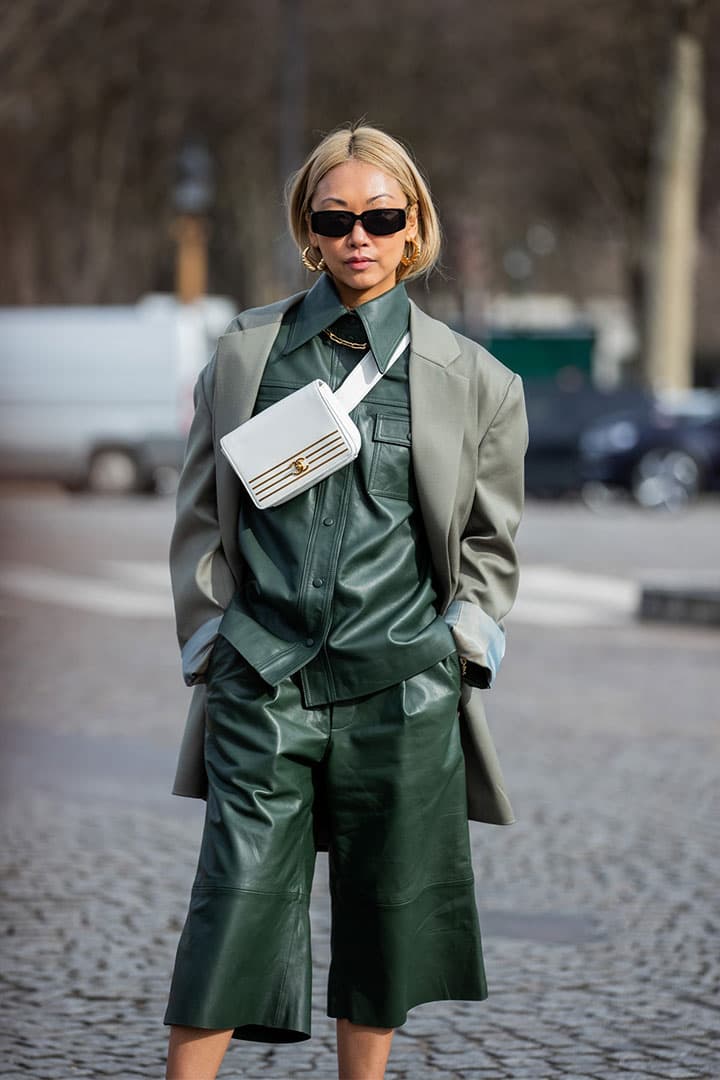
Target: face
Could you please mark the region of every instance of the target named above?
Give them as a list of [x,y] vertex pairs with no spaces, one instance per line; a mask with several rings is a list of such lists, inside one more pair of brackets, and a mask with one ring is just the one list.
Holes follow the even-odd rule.
[[[384,293],[396,285],[396,272],[404,252],[405,242],[417,237],[417,211],[415,206],[408,211],[406,229],[388,236],[375,236],[365,231],[360,221],[356,221],[351,232],[343,237],[324,237],[309,231],[310,244],[320,251],[345,306],[353,308]],[[330,170],[319,182],[310,201],[311,210],[348,210],[357,215],[368,209],[407,208],[408,201],[397,181],[368,163],[351,159]]]

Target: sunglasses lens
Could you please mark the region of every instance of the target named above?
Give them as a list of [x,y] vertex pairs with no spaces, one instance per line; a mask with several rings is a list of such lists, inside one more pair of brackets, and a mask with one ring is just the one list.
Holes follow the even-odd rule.
[[356,220],[360,220],[364,229],[372,235],[381,236],[394,234],[406,226],[406,214],[404,209],[387,208],[366,211],[357,217],[348,211],[317,211],[311,213],[310,220],[312,231],[321,236],[338,238],[344,236],[351,232]]
[[354,226],[355,216],[349,212],[337,211],[319,211],[311,213],[310,219],[312,230],[319,235],[329,237],[341,237],[348,234]]
[[403,209],[378,209],[365,212],[362,216],[362,222],[365,230],[373,235],[383,236],[393,234],[404,228],[406,223],[406,215]]

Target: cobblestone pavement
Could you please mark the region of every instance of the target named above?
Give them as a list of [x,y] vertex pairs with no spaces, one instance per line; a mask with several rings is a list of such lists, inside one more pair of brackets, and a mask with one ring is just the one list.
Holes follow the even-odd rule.
[[[718,769],[719,635],[708,631],[639,626],[630,621],[617,626],[512,625],[506,666],[488,704],[519,822],[509,830],[473,825],[472,836],[490,991],[487,1003],[430,1004],[416,1009],[396,1038],[387,1078],[424,1078],[716,1080],[720,1075],[720,966],[718,959],[720,852]],[[202,814],[201,804],[167,797],[184,689],[159,692],[173,678],[171,633],[140,617],[118,620],[34,601],[2,601],[2,669],[10,705],[3,727],[1,1080],[68,1080],[75,1077],[162,1077],[166,1037],[161,1022],[172,959],[187,902]],[[325,857],[319,857],[312,912],[316,978],[313,1039],[290,1047],[233,1044],[219,1076],[279,1080],[335,1077],[332,1023],[323,1015],[329,920]],[[141,542],[143,515],[168,513],[151,507],[133,521],[133,558],[157,559],[160,543],[153,531]],[[548,522],[531,509],[525,526],[528,548]],[[598,558],[584,569],[609,570]],[[553,552],[554,565],[564,564],[561,550]]]

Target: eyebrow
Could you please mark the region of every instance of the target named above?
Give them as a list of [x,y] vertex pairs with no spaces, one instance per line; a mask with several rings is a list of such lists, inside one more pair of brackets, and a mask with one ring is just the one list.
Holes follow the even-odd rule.
[[[328,196],[321,200],[321,205],[330,202],[345,206],[349,205],[343,200],[334,196]],[[372,203],[378,199],[385,198],[393,198],[389,193],[381,193],[367,200],[368,203]]]

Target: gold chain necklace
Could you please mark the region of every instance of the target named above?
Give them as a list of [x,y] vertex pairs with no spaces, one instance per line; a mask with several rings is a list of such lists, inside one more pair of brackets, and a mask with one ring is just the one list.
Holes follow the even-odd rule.
[[330,329],[324,329],[322,332],[333,342],[347,347],[352,349],[359,350],[368,348],[368,342],[360,343],[348,341],[335,334]]

